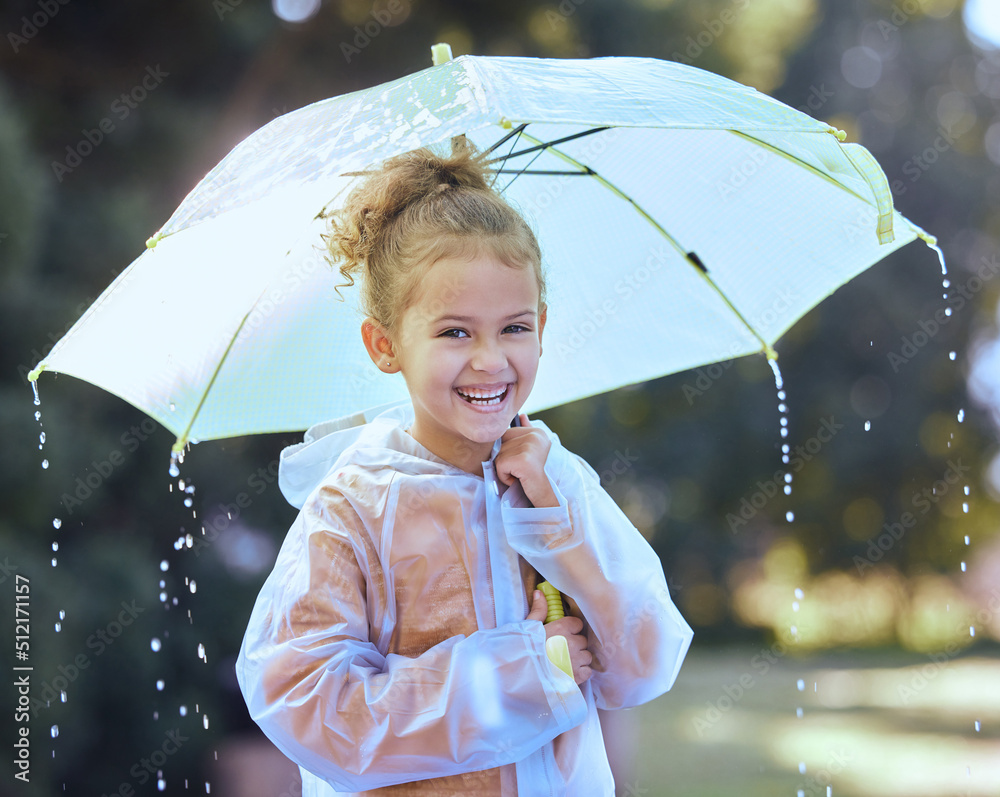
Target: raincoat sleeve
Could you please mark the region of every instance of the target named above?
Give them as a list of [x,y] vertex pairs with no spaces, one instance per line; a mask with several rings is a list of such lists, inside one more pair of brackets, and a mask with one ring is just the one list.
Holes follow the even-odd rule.
[[304,506],[281,549],[278,559],[255,604],[237,663],[237,676],[251,715],[277,747],[295,762],[342,790],[355,791],[496,767],[517,761],[564,731],[584,721],[587,705],[574,681],[549,663],[544,653],[544,628],[537,621],[523,621],[451,637],[413,658],[380,652],[377,637],[386,611],[392,608],[385,595],[385,583],[372,540],[343,497],[327,492]]
[[582,459],[567,451],[554,437],[544,468],[560,506],[536,509],[526,502],[518,484],[509,489],[501,503],[503,520],[509,544],[566,597],[574,614],[580,613],[587,627],[588,647],[593,656],[591,684],[597,706],[603,709],[626,708],[644,703],[671,689],[694,634],[672,602],[659,558],[603,488],[595,471]]

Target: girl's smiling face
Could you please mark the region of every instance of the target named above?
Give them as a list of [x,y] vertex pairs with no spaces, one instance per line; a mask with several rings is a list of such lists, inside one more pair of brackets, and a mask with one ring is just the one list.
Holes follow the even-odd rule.
[[[415,297],[402,316],[397,335],[391,340],[379,329],[365,328],[366,344],[378,364],[390,358],[390,369],[402,371],[413,405],[416,418],[409,432],[418,442],[438,456],[467,471],[481,473],[481,465],[527,399],[536,377],[546,310],[539,307],[539,288],[533,268],[512,268],[485,251],[470,257],[446,257],[435,262],[420,279]],[[382,336],[388,345],[379,344]]]

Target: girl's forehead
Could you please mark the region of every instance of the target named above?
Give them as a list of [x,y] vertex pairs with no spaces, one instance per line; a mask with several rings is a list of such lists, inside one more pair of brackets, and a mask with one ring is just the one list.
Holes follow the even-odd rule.
[[414,286],[409,308],[421,307],[422,315],[436,308],[443,312],[450,308],[463,305],[496,306],[529,302],[534,309],[539,297],[538,281],[533,268],[508,265],[491,254],[484,253],[468,257],[444,257],[426,267]]

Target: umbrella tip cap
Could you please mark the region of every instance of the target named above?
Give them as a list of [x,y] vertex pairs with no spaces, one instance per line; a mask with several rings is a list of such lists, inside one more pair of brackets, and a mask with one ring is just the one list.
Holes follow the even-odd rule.
[[776,350],[768,343],[764,351],[765,355],[768,360],[777,361],[779,356]]
[[162,232],[158,232],[146,240],[146,245],[147,249],[153,249],[159,242],[163,236]]
[[27,380],[30,382],[35,382],[46,367],[45,363],[40,363],[32,370],[27,374]]
[[433,65],[437,66],[453,59],[451,47],[449,43],[438,43],[431,46],[432,61]]

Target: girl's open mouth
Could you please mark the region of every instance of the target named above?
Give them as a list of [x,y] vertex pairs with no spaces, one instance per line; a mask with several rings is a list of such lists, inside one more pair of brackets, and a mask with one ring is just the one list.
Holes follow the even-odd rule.
[[505,399],[509,391],[510,385],[506,385],[501,388],[496,388],[488,390],[473,388],[456,388],[456,392],[467,402],[475,406],[492,406],[501,404]]

